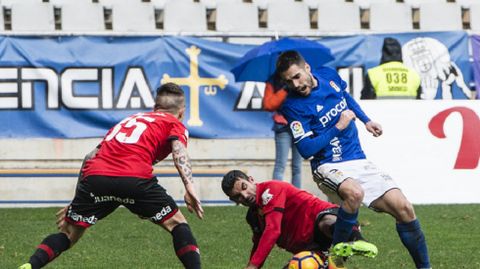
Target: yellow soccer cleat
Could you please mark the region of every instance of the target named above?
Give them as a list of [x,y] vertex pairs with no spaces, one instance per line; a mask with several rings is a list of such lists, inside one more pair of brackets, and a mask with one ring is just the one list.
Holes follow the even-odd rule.
[[378,253],[378,249],[374,244],[367,242],[363,240],[357,240],[359,241],[347,242],[341,242],[336,244],[331,250],[332,255],[340,257],[349,257],[355,255],[363,256],[367,257],[372,258],[376,257]]
[[32,269],[32,265],[30,263],[26,263],[24,264],[17,268],[20,269]]

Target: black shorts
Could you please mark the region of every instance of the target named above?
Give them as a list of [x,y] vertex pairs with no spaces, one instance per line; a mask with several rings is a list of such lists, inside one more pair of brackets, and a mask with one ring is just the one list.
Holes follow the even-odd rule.
[[93,176],[88,176],[77,183],[75,196],[68,209],[65,220],[70,223],[78,226],[87,227],[94,225],[97,221],[106,217],[122,204],[133,213],[139,215],[139,217],[149,219],[155,223],[162,223],[171,217],[178,211],[178,207],[173,199],[159,183],[156,178],[148,179],[129,177]]

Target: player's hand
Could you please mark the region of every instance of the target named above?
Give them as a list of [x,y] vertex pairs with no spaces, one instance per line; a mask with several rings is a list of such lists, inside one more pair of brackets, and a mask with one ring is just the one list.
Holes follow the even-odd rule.
[[187,208],[191,213],[195,212],[198,218],[203,219],[204,210],[203,209],[200,201],[197,197],[195,191],[193,187],[193,184],[189,184],[185,186],[186,190],[186,192],[184,198]]
[[380,124],[372,121],[370,121],[366,123],[366,127],[367,131],[368,131],[373,134],[374,137],[378,137],[378,136],[382,135],[383,131],[383,130]]
[[356,116],[354,112],[351,110],[348,109],[343,111],[342,110],[339,121],[335,125],[340,131],[343,130],[348,127],[348,126],[352,120],[355,120]]
[[68,206],[65,206],[56,212],[56,222],[58,230],[61,230],[64,225],[65,225],[65,219],[68,208]]

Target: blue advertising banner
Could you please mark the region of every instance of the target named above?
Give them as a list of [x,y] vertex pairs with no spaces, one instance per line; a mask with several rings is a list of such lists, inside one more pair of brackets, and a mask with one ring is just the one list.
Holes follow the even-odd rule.
[[[263,112],[261,106],[265,84],[258,82],[235,83],[234,77],[229,71],[242,56],[254,46],[223,43],[188,37],[106,37],[71,36],[49,37],[26,37],[2,36],[0,40],[0,119],[2,123],[0,137],[16,137],[78,138],[103,136],[107,130],[123,118],[138,111],[148,111],[153,107],[155,90],[161,83],[174,82],[181,85],[187,96],[187,111],[185,123],[192,137],[205,138],[255,138],[272,136],[270,113]],[[443,98],[450,93],[453,98],[464,99],[468,93],[465,88],[472,79],[471,67],[468,61],[468,35],[463,32],[446,32],[442,33],[404,33],[388,35],[364,35],[325,38],[318,41],[331,49],[335,57],[328,65],[337,69],[343,78],[349,83],[351,92],[357,97],[363,86],[363,78],[365,71],[379,63],[383,38],[387,36],[397,38],[404,47],[404,61],[422,73],[422,85],[426,85],[425,99]]]

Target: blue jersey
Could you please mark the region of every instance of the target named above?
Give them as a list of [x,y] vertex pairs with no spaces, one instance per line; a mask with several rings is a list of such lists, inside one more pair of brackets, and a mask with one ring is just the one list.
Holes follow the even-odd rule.
[[323,67],[311,73],[319,84],[311,92],[309,96],[301,96],[291,91],[283,104],[281,111],[288,121],[296,145],[301,155],[305,158],[314,157],[311,161],[312,169],[316,169],[320,165],[324,163],[339,162],[350,160],[366,158],[359,141],[357,128],[353,121],[349,124],[347,128],[341,131],[335,126],[339,119],[342,111],[349,109],[353,111],[359,120],[366,123],[370,120],[362,110],[356,101],[345,91],[346,83],[341,79],[336,71],[330,68]]

